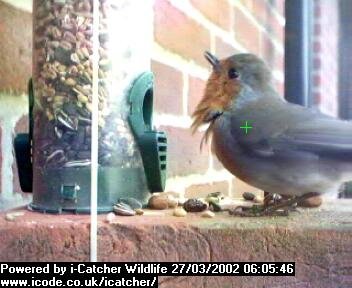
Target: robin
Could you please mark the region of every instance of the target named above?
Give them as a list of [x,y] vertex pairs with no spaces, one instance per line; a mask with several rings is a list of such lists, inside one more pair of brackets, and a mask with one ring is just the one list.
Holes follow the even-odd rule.
[[342,183],[352,179],[352,123],[330,117],[312,109],[289,103],[284,100],[273,87],[270,69],[263,61],[253,54],[237,54],[225,59],[220,60],[210,53],[206,51],[205,56],[212,66],[213,70],[207,82],[204,95],[193,114],[194,121],[192,127],[193,131],[203,124],[209,124],[202,141],[207,141],[212,134],[212,147],[213,151],[224,167],[237,177],[251,185],[266,191],[286,196],[290,200],[271,206],[263,207],[261,214],[268,214],[316,195],[336,195]]

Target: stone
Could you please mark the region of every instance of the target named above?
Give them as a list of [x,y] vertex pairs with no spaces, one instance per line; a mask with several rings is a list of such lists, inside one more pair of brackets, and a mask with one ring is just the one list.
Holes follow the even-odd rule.
[[151,197],[148,202],[148,207],[151,209],[159,210],[163,210],[169,208],[169,202],[168,197],[163,196],[159,195],[155,195]]
[[16,218],[24,215],[24,212],[12,212],[10,213],[6,213],[5,216],[5,220],[6,220],[10,222],[14,222],[16,219]]
[[200,199],[193,198],[188,200],[183,204],[183,208],[188,212],[201,212],[207,209],[208,208],[208,204]]
[[139,215],[140,216],[144,214],[144,210],[142,209],[135,209],[136,215]]
[[127,204],[129,206],[134,210],[139,209],[141,209],[143,205],[141,205],[143,204],[136,199],[134,198],[120,198],[118,202],[119,203]]
[[179,208],[175,208],[173,212],[173,216],[180,217],[185,217],[187,215],[187,211],[182,208],[183,207],[177,207]]
[[242,195],[243,198],[248,201],[254,201],[256,196],[252,193],[250,192],[244,192]]
[[245,200],[241,200],[235,199],[225,198],[217,203],[215,202],[210,203],[210,209],[213,211],[217,212],[222,211],[226,211],[233,210],[240,206],[241,207],[251,208],[254,204],[253,202],[249,202]]
[[211,218],[215,217],[215,213],[209,210],[205,210],[207,211],[202,212],[201,217],[206,218]]
[[112,212],[111,212],[107,214],[106,217],[106,222],[110,224],[111,223],[113,222],[116,217],[114,213]]
[[205,198],[205,201],[210,204],[214,204],[212,203],[217,204],[218,204],[220,200],[218,199],[220,198],[214,197],[209,197]]
[[210,204],[214,204],[214,205],[218,204],[221,200],[225,198],[225,196],[221,193],[223,192],[213,192],[211,193],[210,193],[206,196],[205,201]]
[[5,216],[5,220],[10,222],[14,222],[16,218],[13,214],[9,213],[8,212]]
[[169,195],[168,197],[167,195],[168,207],[169,208],[176,208],[178,205],[179,201],[174,197]]
[[323,202],[322,198],[318,193],[317,195],[304,200],[299,203],[298,204],[299,207],[312,208],[318,207],[321,206],[322,202]]

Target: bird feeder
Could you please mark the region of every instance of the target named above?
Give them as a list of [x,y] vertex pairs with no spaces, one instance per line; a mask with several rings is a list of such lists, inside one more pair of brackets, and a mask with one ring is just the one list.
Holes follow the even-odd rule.
[[[140,73],[138,68],[131,71],[122,67],[126,63],[139,63],[138,56],[134,56],[126,42],[121,41],[119,33],[114,28],[122,13],[126,15],[136,8],[127,1],[91,0],[34,0],[33,16],[34,20],[33,80],[29,82],[29,106],[30,134],[19,134],[15,139],[15,149],[21,187],[24,192],[33,192],[33,201],[30,205],[31,209],[43,212],[59,213],[63,211],[90,213],[92,121],[93,112],[97,114],[99,128],[98,147],[98,212],[112,211],[114,204],[121,198],[134,198],[144,203],[151,192],[164,191],[166,175],[167,138],[164,132],[152,130],[154,76],[149,72]],[[98,87],[99,107],[95,110],[92,104],[94,82]],[[100,16],[99,21],[93,21],[93,13],[94,5],[99,5]],[[94,56],[94,39],[99,39],[99,54]],[[98,73],[93,73],[94,61],[97,61]],[[94,33],[99,33],[99,37],[94,38]],[[124,43],[125,50],[118,46]]]

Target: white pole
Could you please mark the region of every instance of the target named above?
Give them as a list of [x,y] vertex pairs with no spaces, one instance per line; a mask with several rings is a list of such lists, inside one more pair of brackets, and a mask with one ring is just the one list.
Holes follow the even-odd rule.
[[97,262],[97,212],[98,190],[98,143],[99,133],[98,122],[99,112],[98,105],[99,101],[98,94],[98,87],[99,83],[98,80],[99,58],[99,16],[100,18],[99,9],[99,0],[93,0],[93,68],[92,103],[92,112],[91,157],[91,215],[90,238],[90,258],[91,262]]

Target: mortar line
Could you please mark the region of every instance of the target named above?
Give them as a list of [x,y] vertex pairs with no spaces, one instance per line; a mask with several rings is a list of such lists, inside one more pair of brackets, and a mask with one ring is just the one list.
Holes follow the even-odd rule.
[[188,117],[188,103],[189,85],[189,77],[187,72],[185,68],[183,72],[182,70],[183,86],[182,95],[183,115],[184,116]]
[[92,114],[91,157],[91,210],[90,217],[91,215],[90,238],[90,262],[97,262],[97,234],[98,230],[97,215],[98,189],[98,146],[99,130],[98,126],[99,108],[98,109],[99,99],[98,91],[99,85],[98,81],[99,59],[99,23],[100,19],[99,10],[99,6],[100,4],[98,0],[94,0],[93,5],[93,61],[92,59],[93,65],[92,102],[93,111]]
[[13,121],[9,120],[2,119],[2,139],[1,143],[2,147],[2,166],[1,181],[2,185],[1,190],[1,195],[5,198],[10,199],[13,194],[13,174],[12,167],[14,159],[13,154],[13,150],[12,145],[9,144],[13,142],[12,140],[13,130],[14,124],[13,126]]

